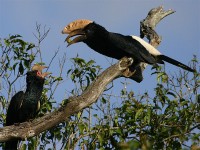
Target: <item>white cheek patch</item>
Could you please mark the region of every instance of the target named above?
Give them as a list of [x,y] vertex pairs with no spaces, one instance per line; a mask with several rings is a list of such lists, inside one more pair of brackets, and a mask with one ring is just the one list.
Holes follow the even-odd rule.
[[149,53],[155,56],[160,55],[162,54],[158,51],[158,50],[148,43],[139,37],[135,36],[132,36],[132,38],[136,40],[147,49]]

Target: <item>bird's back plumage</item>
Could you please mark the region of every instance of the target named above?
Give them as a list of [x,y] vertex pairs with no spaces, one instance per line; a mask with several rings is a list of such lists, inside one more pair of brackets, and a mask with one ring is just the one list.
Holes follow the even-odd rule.
[[25,92],[21,91],[17,93],[12,97],[12,98],[10,102],[9,107],[7,111],[6,124],[6,126],[13,125],[15,123],[19,122],[19,111],[23,102],[24,98],[24,93]]
[[[90,30],[94,29],[93,33],[92,38],[87,39],[85,43],[90,47],[96,51],[102,54],[113,58],[120,59],[125,56],[130,57],[134,59],[134,65],[138,64],[141,62],[154,65],[157,63],[164,64],[163,60],[164,61],[165,61],[189,71],[193,72],[196,71],[192,69],[186,65],[167,56],[163,55],[155,48],[150,44],[145,41],[139,37],[135,36],[127,36],[117,33],[109,32],[104,28],[97,24],[93,23],[93,27],[94,25],[96,27]],[[92,47],[91,45],[92,42]]]
[[[112,46],[111,45],[110,50],[111,48],[115,49],[116,48],[117,50],[120,54],[121,58],[125,56],[127,57],[131,57],[137,62],[145,62],[149,64],[155,64],[156,62],[156,60],[154,56],[149,53],[146,49],[141,43],[134,39],[130,36],[125,36],[120,34],[114,33],[110,33],[109,39]],[[115,48],[113,48],[114,46]]]
[[135,62],[145,62],[151,64],[155,64],[156,62],[155,58],[151,55],[141,43],[136,40],[131,37],[133,36],[127,36],[121,35],[123,34],[109,32],[104,28],[99,25],[94,23],[87,27],[88,37],[84,42],[91,48],[99,53],[112,58],[119,59],[123,58],[124,56],[131,57],[133,58]]
[[[15,123],[21,122],[19,120],[19,109],[20,109],[23,102],[24,97],[24,93],[25,92],[21,91],[17,93],[12,97],[12,98],[10,102],[9,109],[8,107],[6,121],[6,126],[13,125]],[[18,140],[12,140],[7,142],[6,142],[5,146],[5,150],[16,150],[17,148]]]

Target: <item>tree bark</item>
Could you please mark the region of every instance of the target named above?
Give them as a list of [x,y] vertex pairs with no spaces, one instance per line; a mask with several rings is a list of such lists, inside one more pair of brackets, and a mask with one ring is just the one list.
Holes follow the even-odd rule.
[[162,6],[158,6],[160,7],[154,8],[151,10],[149,12],[146,18],[140,22],[140,37],[142,38],[146,37],[149,41],[150,44],[156,48],[158,47],[158,46],[161,42],[161,37],[157,34],[155,30],[154,30],[157,24],[165,17],[175,12],[176,11],[174,11],[170,9],[166,11],[164,11]]
[[74,114],[96,102],[98,98],[103,92],[106,87],[112,80],[121,76],[122,76],[124,71],[131,65],[133,61],[132,58],[128,58],[124,57],[117,63],[113,65],[100,74],[86,90],[80,96],[76,97],[71,97],[68,99],[68,103],[64,106],[60,107],[58,110],[48,114],[42,117],[29,122],[25,122],[20,124],[0,128],[0,142],[4,142],[13,139],[24,139],[32,137],[37,135],[46,130],[47,130],[64,121],[69,117]]

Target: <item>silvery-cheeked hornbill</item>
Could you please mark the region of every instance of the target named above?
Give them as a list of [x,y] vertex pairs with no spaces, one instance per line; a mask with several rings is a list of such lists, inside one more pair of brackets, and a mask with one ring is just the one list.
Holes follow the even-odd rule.
[[[23,122],[27,121],[31,119],[34,119],[38,112],[40,107],[40,98],[42,94],[45,77],[49,74],[48,72],[42,73],[42,70],[47,67],[46,66],[42,66],[37,64],[32,67],[31,71],[29,71],[27,72],[26,83],[26,92],[20,91],[13,96],[11,100],[7,111],[6,122],[6,126],[7,126]],[[5,143],[5,150],[17,150],[18,140],[16,139],[17,140],[12,140]]]
[[[68,42],[68,46],[75,43],[79,42],[83,42],[87,44],[88,46],[94,50],[99,53],[116,59],[120,59],[123,57],[129,57],[133,58],[134,61],[132,65],[129,69],[137,71],[135,73],[140,75],[135,77],[134,76],[130,77],[130,78],[138,82],[140,82],[143,80],[141,68],[137,66],[142,62],[153,65],[157,65],[157,63],[162,64],[163,64],[165,60],[167,62],[192,72],[195,72],[195,70],[167,56],[163,55],[156,49],[151,45],[139,37],[135,36],[127,36],[117,33],[110,32],[108,31],[103,27],[90,20],[89,20],[79,19],[81,20],[76,20],[68,24],[62,31],[63,34],[69,34],[66,40]],[[72,41],[70,38],[74,37],[75,35],[75,37]]]

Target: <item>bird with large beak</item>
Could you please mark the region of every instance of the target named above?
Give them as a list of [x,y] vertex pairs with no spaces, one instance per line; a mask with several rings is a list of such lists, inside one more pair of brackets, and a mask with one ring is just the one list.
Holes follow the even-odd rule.
[[[26,92],[20,91],[13,96],[11,100],[7,111],[6,120],[6,126],[12,125],[16,123],[19,123],[27,121],[35,118],[40,108],[40,101],[43,89],[45,78],[46,77],[51,73],[47,72],[42,73],[43,68],[44,69],[48,67],[40,65],[39,64],[35,64],[30,71],[27,72],[26,83]],[[5,150],[17,150],[17,146],[19,141],[19,139],[13,139],[15,140],[7,141],[5,144]]]
[[[74,44],[74,43],[83,42],[85,43],[91,48],[97,52],[106,56],[114,58],[119,60],[120,59],[124,57],[129,57],[133,58],[134,62],[130,68],[130,70],[135,70],[136,72],[136,76],[134,75],[129,77],[138,82],[141,82],[143,78],[142,77],[142,72],[139,66],[141,62],[142,63],[146,63],[151,65],[164,64],[164,60],[165,61],[174,65],[182,68],[191,72],[195,72],[195,70],[184,64],[178,61],[167,56],[161,54],[158,50],[148,43],[139,37],[135,36],[127,36],[117,33],[110,32],[100,25],[95,23],[94,21],[83,19],[79,19],[81,20],[76,20],[68,24],[62,31],[63,34],[68,34],[66,41],[68,44],[68,46]],[[74,36],[75,38],[71,40]]]

